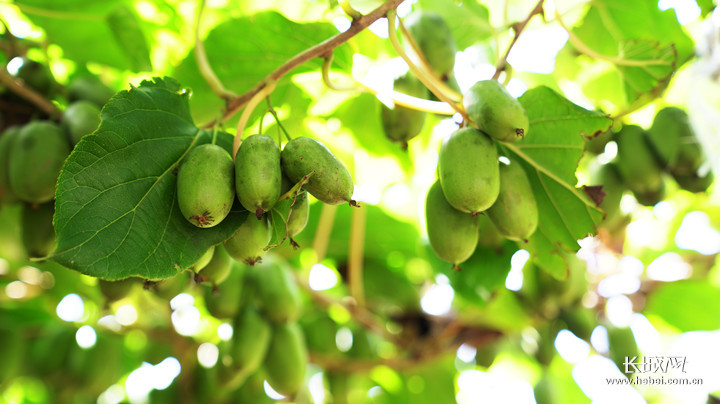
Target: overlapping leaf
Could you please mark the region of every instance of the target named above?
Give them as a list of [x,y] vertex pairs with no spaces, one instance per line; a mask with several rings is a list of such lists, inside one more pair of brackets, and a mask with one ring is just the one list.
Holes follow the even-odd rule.
[[[619,107],[626,107],[633,104],[644,95],[652,94],[665,86],[673,72],[691,57],[694,45],[692,41],[684,32],[672,10],[660,11],[655,3],[640,0],[594,0],[580,25],[573,29],[574,36],[597,55],[587,55],[594,59],[599,58],[614,64],[616,69],[609,70],[587,81],[584,86],[589,95],[598,100],[607,100]],[[617,82],[622,83],[618,92]]]
[[[236,203],[230,215],[220,224],[212,228],[200,229],[189,223],[179,211],[177,203],[175,169],[191,147],[212,141],[212,133],[197,129],[191,119],[188,104],[188,95],[174,79],[156,79],[152,82],[146,81],[139,87],[116,94],[102,111],[102,123],[96,132],[83,138],[66,162],[58,181],[54,222],[58,244],[52,260],[86,274],[107,279],[118,279],[133,276],[155,279],[173,276],[181,269],[192,265],[211,246],[227,239],[247,215]],[[230,150],[232,136],[218,132],[217,143]]]
[[558,253],[564,249],[574,251],[580,248],[576,241],[594,232],[594,227],[602,218],[602,214],[594,202],[587,197],[582,190],[577,188],[576,168],[583,153],[586,137],[609,128],[611,120],[601,113],[586,110],[574,104],[549,88],[539,87],[528,91],[519,99],[527,112],[531,125],[526,138],[518,143],[501,145],[501,149],[511,158],[521,161],[529,178],[539,210],[539,224],[527,247],[534,256],[537,263],[558,277],[564,277],[567,269]]

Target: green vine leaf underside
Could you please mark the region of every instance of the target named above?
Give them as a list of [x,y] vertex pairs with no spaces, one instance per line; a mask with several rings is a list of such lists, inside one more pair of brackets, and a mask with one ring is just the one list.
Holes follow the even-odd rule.
[[[338,30],[330,23],[324,22],[301,23],[293,22],[275,11],[266,11],[249,16],[245,16],[227,21],[215,27],[204,40],[207,57],[215,73],[226,88],[239,94],[248,90],[261,81],[284,62],[299,53],[337,34]],[[192,51],[175,71],[174,76],[186,86],[194,90],[195,96],[191,100],[192,113],[196,121],[201,123],[215,118],[225,103],[214,95],[199,72],[194,55]],[[349,46],[344,45],[334,50],[333,69],[349,73],[352,66],[352,53]],[[293,86],[288,86],[289,81],[281,80],[272,95],[273,104],[277,107],[283,103],[286,92],[292,91]],[[318,58],[302,65],[293,70],[293,74],[321,70],[323,60]],[[259,108],[251,118],[251,122],[262,112]]]
[[528,114],[530,125],[527,138],[514,144],[501,144],[501,150],[511,158],[521,161],[529,178],[539,210],[539,227],[524,248],[530,251],[537,263],[557,277],[565,278],[567,268],[561,256],[563,250],[577,251],[579,247],[577,241],[594,232],[594,226],[602,220],[602,211],[577,186],[576,169],[584,150],[586,138],[594,133],[609,129],[612,121],[603,114],[583,109],[547,87],[539,87],[528,91],[519,99]]
[[[664,87],[672,73],[693,55],[694,45],[679,23],[673,10],[660,11],[655,3],[642,0],[593,0],[582,22],[572,30],[574,35],[593,51],[610,58],[615,67],[592,79],[584,85],[589,95],[598,100],[605,99],[622,108],[633,104],[641,97]],[[613,63],[616,58],[619,62]]]
[[149,47],[143,32],[142,21],[129,3],[123,0],[107,0],[99,2],[95,0],[17,0],[13,2],[38,26],[44,30],[54,43],[62,47],[64,56],[78,62],[95,62],[121,69],[131,69],[135,71],[152,71]]
[[[176,169],[186,153],[194,146],[212,142],[212,132],[198,130],[190,116],[187,93],[171,78],[156,78],[153,82],[145,81],[138,87],[116,94],[102,111],[102,123],[96,132],[84,137],[67,160],[58,181],[54,221],[58,246],[49,259],[85,274],[105,279],[121,279],[132,276],[154,279],[171,277],[196,262],[209,247],[224,241],[239,227],[247,214],[237,201],[228,217],[215,227],[202,229],[190,224],[179,211],[176,192]],[[230,151],[232,142],[232,135],[220,132],[215,143]]]

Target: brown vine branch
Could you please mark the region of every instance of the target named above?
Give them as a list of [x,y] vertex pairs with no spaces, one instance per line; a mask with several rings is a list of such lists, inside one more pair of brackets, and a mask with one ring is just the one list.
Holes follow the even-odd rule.
[[[405,0],[388,0],[371,12],[353,21],[351,25],[347,30],[332,37],[296,55],[277,68],[252,88],[239,96],[232,99],[228,102],[227,110],[221,120],[227,120],[241,109],[252,97],[263,89],[267,83],[277,81],[284,76],[297,67],[317,57],[323,57],[361,32],[377,20],[385,16],[388,10],[397,8]],[[204,128],[210,128],[216,123],[214,121],[204,125]]]
[[543,6],[544,0],[539,0],[537,4],[529,14],[524,21],[514,25],[515,34],[512,41],[508,47],[504,55],[497,65],[496,70],[492,78],[493,80],[497,80],[502,72],[506,69],[507,61],[510,52],[524,30],[533,16],[543,13]]
[[60,112],[54,104],[39,93],[26,86],[20,81],[11,76],[3,66],[0,70],[0,83],[4,84],[8,89],[31,103],[48,115],[55,117],[60,117]]

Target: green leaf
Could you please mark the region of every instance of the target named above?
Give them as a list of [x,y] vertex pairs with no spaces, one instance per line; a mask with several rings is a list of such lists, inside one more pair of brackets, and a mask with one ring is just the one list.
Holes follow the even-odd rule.
[[552,271],[559,277],[564,277],[567,271],[562,259],[555,255],[563,249],[577,251],[579,247],[577,240],[594,233],[594,227],[602,218],[602,210],[578,188],[575,174],[587,137],[610,128],[611,120],[603,114],[581,108],[547,87],[539,87],[528,91],[519,99],[528,114],[530,126],[526,139],[513,144],[501,144],[500,149],[511,158],[521,161],[530,181],[539,211],[539,226],[526,247],[544,269]]
[[[200,229],[189,223],[180,213],[177,203],[175,170],[184,156],[193,146],[211,142],[213,133],[195,128],[190,116],[187,91],[182,90],[178,82],[170,78],[155,78],[153,82],[145,81],[139,87],[116,94],[102,111],[102,123],[96,132],[83,138],[67,160],[58,181],[54,222],[58,244],[52,260],[85,274],[106,279],[120,279],[132,276],[154,279],[170,277],[193,264],[211,246],[226,240],[240,225],[246,214],[236,202],[230,215],[220,224],[212,228]],[[233,137],[219,132],[216,143],[230,150]]]
[[[332,24],[323,22],[309,23],[295,23],[277,12],[268,11],[236,18],[224,22],[213,29],[204,40],[207,57],[214,71],[226,88],[237,93],[243,93],[261,81],[270,73],[293,56],[337,34],[337,30]],[[176,70],[174,76],[193,90],[194,96],[190,99],[194,118],[203,120],[215,117],[225,102],[212,93],[207,84],[199,73],[193,52],[191,52]],[[350,73],[352,63],[352,52],[348,46],[341,46],[334,51],[333,68]],[[317,58],[297,67],[291,73],[301,73],[311,71],[320,71],[323,59]],[[273,100],[276,104],[282,101],[284,87],[288,84],[288,80],[280,80],[273,95]]]
[[15,3],[30,20],[45,31],[49,40],[63,48],[63,56],[78,63],[94,62],[122,69],[131,69],[137,71],[148,71],[152,69],[148,45],[141,29],[141,21],[131,7],[131,2],[124,0],[109,0],[100,2],[91,0],[64,0],[60,2],[53,0],[17,0]]
[[692,56],[694,49],[693,41],[686,34],[679,23],[673,10],[660,11],[656,3],[639,0],[594,0],[580,25],[572,30],[573,34],[593,51],[609,58],[618,70],[614,73],[623,81],[625,90],[606,99],[620,107],[631,105],[643,95],[665,86],[671,74]]
[[[271,210],[272,237],[268,245],[265,250],[267,250],[281,246],[287,238],[288,232],[287,223],[291,214],[297,198],[301,191],[302,186],[306,184],[315,172],[313,171],[305,176],[289,190],[281,196]],[[290,239],[292,245],[296,247],[294,240]]]
[[701,280],[685,280],[664,284],[651,294],[645,309],[646,314],[655,315],[682,332],[702,330],[715,330],[720,329],[720,288]]

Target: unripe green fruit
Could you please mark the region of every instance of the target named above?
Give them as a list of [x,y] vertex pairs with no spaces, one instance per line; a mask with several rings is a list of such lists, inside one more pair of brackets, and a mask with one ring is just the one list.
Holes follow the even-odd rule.
[[231,257],[237,261],[252,265],[261,262],[262,258],[265,254],[264,248],[268,245],[272,236],[270,222],[264,217],[259,220],[249,214],[243,223],[229,239],[225,241],[224,246]]
[[697,193],[701,192],[705,192],[708,188],[714,181],[714,175],[712,171],[710,171],[701,177],[696,173],[684,174],[682,175],[678,174],[673,176],[676,181],[681,188],[690,192]]
[[480,129],[491,137],[500,141],[512,143],[524,138],[528,134],[529,124],[527,113],[517,99],[510,95],[502,84],[495,80],[484,80],[476,83],[467,91],[463,95],[463,103],[468,116]]
[[47,121],[33,121],[24,126],[11,146],[9,172],[10,185],[14,192],[21,200],[32,203],[42,203],[52,200],[54,196],[57,179],[65,160],[71,151],[65,134],[59,126]]
[[258,369],[262,364],[267,352],[271,338],[271,326],[258,312],[253,306],[246,306],[240,313],[236,320],[234,328],[232,352],[233,364],[233,368],[237,373],[236,377],[247,377]]
[[277,325],[273,329],[271,342],[265,359],[264,364],[267,374],[267,380],[273,389],[284,395],[291,395],[298,391],[303,384],[308,360],[306,348],[302,333],[299,327],[295,322],[289,324]]
[[354,188],[351,176],[343,164],[320,142],[314,139],[306,137],[297,137],[286,144],[281,154],[282,170],[292,182],[298,183],[307,175],[315,171],[303,188],[319,200],[327,204],[336,205],[348,202],[353,206],[356,202],[351,199]]
[[210,282],[214,285],[218,285],[224,282],[228,277],[232,269],[233,265],[232,259],[226,250],[223,245],[216,245],[213,251],[212,257],[206,265],[198,270],[199,277],[204,281]]
[[456,46],[450,28],[442,17],[436,13],[428,12],[414,12],[407,17],[405,24],[407,29],[435,74],[443,80],[452,75],[455,62]]
[[502,235],[512,240],[521,241],[527,241],[537,228],[538,224],[538,208],[528,178],[519,162],[512,160],[509,165],[503,164],[500,168],[500,193],[496,202],[486,212]]
[[476,249],[478,240],[478,218],[454,209],[446,200],[439,180],[429,189],[426,200],[426,217],[427,229],[430,245],[435,253],[442,259],[451,263],[457,268],[457,264],[461,263],[468,259]]
[[442,142],[438,163],[439,179],[445,198],[455,209],[475,215],[491,206],[497,198],[500,190],[500,182],[498,156],[494,141],[481,132],[472,128],[463,128],[454,132]]
[[605,213],[605,223],[613,222],[618,215],[620,204],[625,187],[617,167],[613,162],[608,164],[600,165],[593,168],[590,174],[590,180],[593,185],[601,185],[605,195],[602,202],[599,206]]
[[608,142],[614,139],[614,134],[611,130],[607,130],[607,131],[600,133],[587,141],[586,150],[593,154],[597,155],[603,153]]
[[479,229],[478,236],[478,247],[492,248],[495,249],[500,248],[505,238],[498,230],[497,228],[487,215],[481,215],[476,216],[478,217],[478,225]]
[[300,325],[303,330],[307,346],[310,351],[324,355],[331,356],[336,356],[341,355],[336,343],[336,336],[338,329],[337,323],[324,312],[310,317],[306,315],[300,320]]
[[98,285],[102,293],[108,301],[113,302],[124,298],[130,294],[134,285],[138,283],[138,279],[131,277],[122,280],[114,281],[107,281],[102,279],[98,279]]
[[77,144],[83,136],[94,132],[98,127],[100,123],[100,109],[93,103],[89,101],[78,101],[68,106],[62,116],[61,124],[70,136],[70,140],[73,145]]
[[634,125],[626,125],[616,135],[616,141],[618,148],[616,163],[620,174],[625,184],[635,195],[638,202],[648,205],[652,205],[662,199],[664,192],[664,183],[661,169],[657,164],[654,156],[645,138],[645,132],[641,127]]
[[[307,191],[300,189],[296,197],[296,199],[289,216],[287,223],[287,231],[293,245],[297,245],[292,238],[301,232],[307,225],[309,218],[309,203],[307,195]],[[282,194],[286,193],[295,185],[283,174],[282,181]]]
[[259,220],[265,212],[269,211],[275,204],[280,196],[282,179],[282,173],[280,161],[280,150],[274,140],[266,135],[253,135],[242,141],[235,158],[235,185],[238,198],[245,209],[256,215]]
[[100,80],[93,76],[84,76],[73,79],[69,84],[67,88],[68,98],[70,102],[81,100],[86,100],[91,102],[100,107],[104,106],[114,94],[115,92],[100,81]]
[[655,115],[652,126],[646,133],[647,139],[653,150],[661,167],[667,167],[671,170],[678,166],[692,170],[697,169],[704,158],[694,132],[690,124],[688,115],[684,110],[674,107],[668,107],[661,110]]
[[203,228],[212,227],[218,224],[229,214],[235,198],[234,167],[231,157],[222,147],[211,144],[205,144],[194,148],[189,152],[181,164],[177,176],[177,187],[179,208],[186,219],[195,226]]
[[213,286],[204,288],[204,296],[206,308],[211,315],[217,318],[233,318],[239,313],[242,307],[244,291],[245,291],[245,277],[246,273],[241,264],[235,263],[222,283]]
[[264,381],[265,383],[265,372],[261,369],[250,375],[245,381],[240,389],[238,389],[234,397],[236,403],[268,404],[273,404],[277,402],[270,398],[265,392]]
[[18,370],[28,360],[24,358],[25,352],[24,347],[25,343],[20,332],[17,328],[5,328],[5,323],[2,328],[0,328],[0,358],[2,358],[2,366],[0,366],[0,385],[6,386],[11,379],[18,376]]
[[9,172],[9,168],[12,144],[15,140],[20,132],[21,128],[20,126],[13,126],[6,129],[0,136],[0,201],[4,203],[13,203],[18,201],[17,197],[10,186]]
[[215,248],[215,246],[211,246],[200,258],[196,263],[191,266],[191,267],[196,273],[206,267],[213,257]]
[[189,283],[189,279],[187,273],[183,272],[172,277],[155,282],[146,282],[144,287],[151,290],[162,299],[169,301],[181,293],[185,291]]
[[23,80],[24,84],[28,87],[41,94],[48,97],[52,96],[56,88],[56,83],[49,68],[45,65],[25,58],[23,58],[23,64],[19,67],[15,76]]
[[[382,104],[381,115],[381,120],[384,132],[387,138],[392,141],[400,143],[404,148],[407,148],[407,142],[411,139],[415,137],[421,132],[425,118],[426,112],[413,109],[397,105],[392,109]],[[394,80],[393,90],[408,95],[424,99],[428,97],[428,90],[416,77],[409,73]]]
[[299,316],[301,312],[302,306],[299,288],[294,280],[290,268],[283,262],[276,259],[272,259],[257,267],[256,276],[260,306],[266,318],[275,323],[285,323],[295,321]]
[[56,245],[55,231],[53,226],[54,204],[51,202],[39,205],[32,205],[24,204],[22,208],[21,220],[22,228],[22,240],[29,257],[39,258],[48,256],[54,249]]

